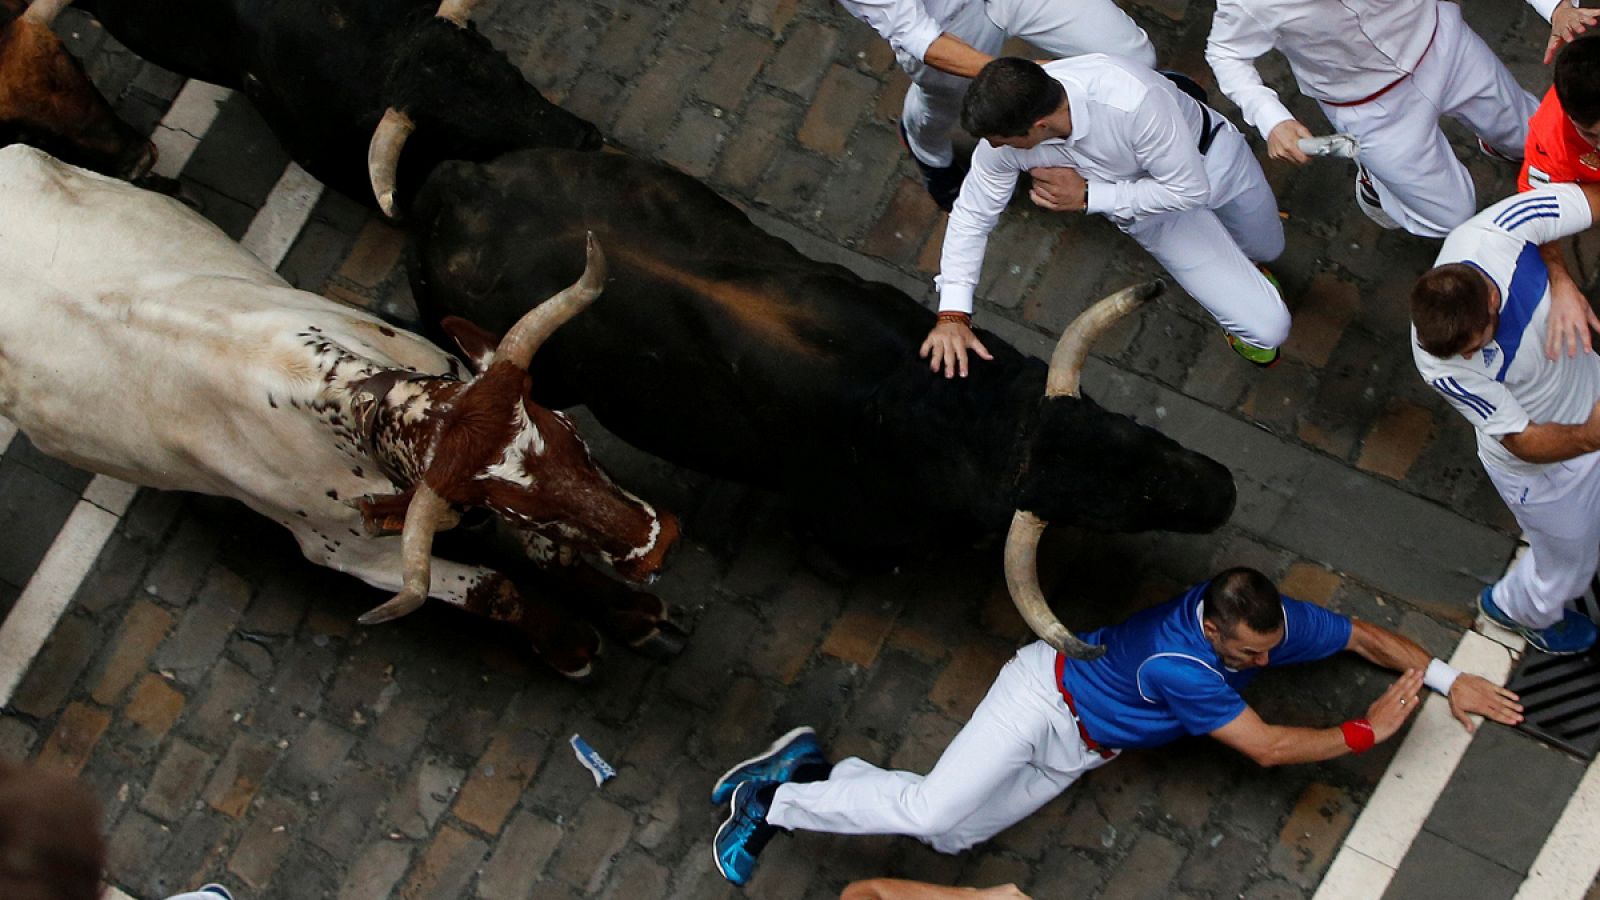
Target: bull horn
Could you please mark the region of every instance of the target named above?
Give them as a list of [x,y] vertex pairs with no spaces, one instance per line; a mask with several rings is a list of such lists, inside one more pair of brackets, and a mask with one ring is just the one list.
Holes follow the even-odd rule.
[[1102,299],[1079,315],[1062,334],[1050,360],[1045,393],[1045,397],[1068,396],[1077,398],[1082,367],[1092,344],[1100,335],[1120,318],[1165,291],[1165,281],[1158,279],[1130,286]]
[[73,0],[33,0],[20,18],[28,22],[46,27],[50,27],[55,19],[63,9],[70,5]]
[[391,107],[386,110],[375,130],[369,146],[367,160],[370,181],[379,206],[385,215],[391,219],[395,217],[395,199],[397,176],[401,152],[406,141],[415,128],[413,120],[405,113]]
[[1106,652],[1103,646],[1090,645],[1078,638],[1058,620],[1045,601],[1037,576],[1037,547],[1047,523],[1030,512],[1018,510],[1014,515],[1008,534],[1004,552],[1004,564],[1008,589],[1016,607],[1032,631],[1055,649],[1075,659],[1092,660]]
[[436,15],[441,18],[447,19],[459,27],[466,27],[473,8],[478,4],[479,0],[442,0]]
[[431,573],[431,551],[434,534],[441,524],[448,522],[449,507],[445,500],[425,483],[420,483],[408,507],[402,533],[402,551],[403,585],[401,591],[388,601],[359,617],[358,622],[363,625],[379,624],[407,615],[420,607],[428,597]]
[[593,233],[589,232],[586,238],[586,268],[577,281],[551,298],[539,304],[522,317],[502,339],[494,355],[496,361],[505,360],[522,369],[527,368],[534,353],[555,330],[585,308],[599,296],[607,276],[606,258]]

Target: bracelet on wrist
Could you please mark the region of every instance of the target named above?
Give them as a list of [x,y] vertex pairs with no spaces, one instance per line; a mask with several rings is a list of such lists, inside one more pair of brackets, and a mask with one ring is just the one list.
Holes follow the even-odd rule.
[[1376,743],[1375,734],[1368,720],[1363,718],[1346,721],[1339,726],[1345,743],[1352,753],[1361,754],[1371,749]]
[[936,325],[947,322],[951,322],[970,327],[971,319],[970,314],[957,311],[943,311],[938,313],[936,320]]

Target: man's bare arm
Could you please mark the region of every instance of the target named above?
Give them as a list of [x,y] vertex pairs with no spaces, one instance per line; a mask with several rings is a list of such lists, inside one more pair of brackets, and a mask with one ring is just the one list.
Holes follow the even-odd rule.
[[1596,403],[1586,422],[1574,425],[1547,423],[1532,423],[1520,432],[1500,437],[1503,446],[1521,460],[1532,463],[1550,463],[1568,460],[1600,449],[1600,403]]
[[[1248,708],[1228,724],[1211,732],[1211,736],[1246,755],[1263,767],[1328,760],[1350,752],[1340,728],[1308,728],[1267,724],[1252,708]],[[1422,672],[1412,668],[1395,681],[1369,708],[1366,718],[1372,729],[1375,742],[1380,743],[1392,736],[1419,705],[1418,693],[1422,686]]]
[[975,77],[982,68],[995,58],[977,50],[958,38],[948,33],[943,33],[929,45],[922,60],[932,68],[954,75],[970,78]]

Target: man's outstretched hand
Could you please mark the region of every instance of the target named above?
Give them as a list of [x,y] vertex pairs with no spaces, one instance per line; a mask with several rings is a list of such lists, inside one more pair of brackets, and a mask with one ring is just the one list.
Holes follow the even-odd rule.
[[1452,714],[1469,733],[1475,729],[1470,715],[1480,715],[1505,725],[1514,726],[1523,722],[1523,708],[1519,701],[1518,695],[1479,676],[1465,673],[1457,677],[1451,688],[1449,701]]
[[992,356],[968,325],[953,319],[940,319],[919,348],[919,357],[929,360],[930,370],[936,373],[943,367],[946,379],[958,374],[964,378],[969,375],[968,350],[985,360],[993,360]]

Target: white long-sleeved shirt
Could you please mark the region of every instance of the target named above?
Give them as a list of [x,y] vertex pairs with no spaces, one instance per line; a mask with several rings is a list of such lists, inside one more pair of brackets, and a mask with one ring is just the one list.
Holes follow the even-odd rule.
[[[980,140],[947,226],[938,279],[941,310],[971,311],[989,235],[1012,196],[1021,171],[1039,167],[1071,167],[1088,182],[1088,213],[1100,214],[1123,226],[1149,215],[1204,206],[1210,200],[1211,185],[1197,146],[1204,117],[1200,105],[1161,75],[1131,60],[1097,53],[1048,63],[1043,69],[1064,86],[1071,118],[1071,132],[1065,137],[1048,139],[1029,149],[998,147]],[[1213,124],[1222,123],[1221,115],[1211,112]]]
[[891,44],[894,50],[919,60],[923,59],[929,47],[963,4],[982,0],[839,0],[850,15],[866,23]]
[[[1265,138],[1277,124],[1294,118],[1272,89],[1263,84],[1253,60],[1276,47],[1288,60],[1301,92],[1314,99],[1343,104],[1369,97],[1414,71],[1433,39],[1439,0],[1218,0],[1205,55],[1222,92],[1239,106],[1245,120]],[[1548,21],[1561,0],[1527,0]]]

